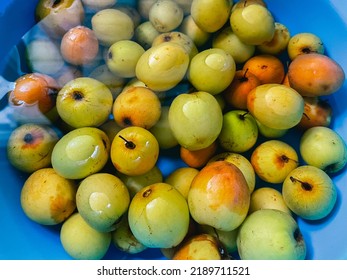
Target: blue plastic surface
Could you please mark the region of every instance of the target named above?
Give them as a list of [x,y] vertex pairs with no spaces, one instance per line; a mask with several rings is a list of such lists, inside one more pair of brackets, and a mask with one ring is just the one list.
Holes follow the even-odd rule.
[[[1,114],[0,125],[0,225],[0,259],[70,259],[62,247],[59,238],[59,226],[48,227],[39,225],[29,220],[22,211],[19,200],[21,188],[26,175],[12,168],[6,158],[6,145],[9,134],[12,128],[6,123],[6,119]],[[311,32],[317,34],[323,41],[328,55],[339,62],[347,74],[347,1],[341,0],[294,0],[288,1],[266,0],[269,9],[275,16],[276,20],[285,24],[293,35],[300,32]],[[310,222],[298,219],[299,225],[308,246],[308,259],[347,259],[347,169],[333,177],[338,189],[338,203],[332,214],[322,221]],[[1,0],[0,5],[0,36],[1,40],[0,51],[0,74],[4,66],[4,56],[20,39],[34,23],[33,11],[37,1],[13,0]],[[347,83],[345,82],[342,88],[328,99],[334,110],[334,116],[332,127],[347,141]],[[112,246],[105,259],[157,259],[163,257],[159,250],[150,249],[136,255],[123,254]],[[180,163],[177,159],[173,160],[168,157],[162,157],[159,163],[164,175],[172,171]],[[3,109],[4,104],[3,99],[0,103],[0,110]]]

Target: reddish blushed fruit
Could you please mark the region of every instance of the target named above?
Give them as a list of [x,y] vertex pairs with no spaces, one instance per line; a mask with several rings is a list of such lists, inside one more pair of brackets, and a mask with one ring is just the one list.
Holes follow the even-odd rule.
[[94,31],[87,27],[83,26],[77,26],[70,29],[63,37],[61,43],[61,52],[64,59],[68,62],[75,65],[82,65],[91,63],[96,57],[98,53],[99,49],[99,43]]
[[37,73],[29,73],[20,77],[15,81],[15,85],[14,89],[10,95],[10,103],[16,106],[28,105],[32,105],[37,104],[39,109],[43,114],[51,110],[55,105],[56,96],[59,89],[58,83],[55,80],[55,79],[45,74]]
[[326,55],[315,53],[311,53],[307,54],[298,55],[289,65],[288,70],[288,77],[290,86],[299,92],[302,96],[312,96],[310,97],[329,95],[339,90],[342,86],[345,80],[345,73],[341,66],[335,61]]
[[216,151],[218,146],[216,141],[212,143],[212,144],[205,148],[193,151],[191,151],[181,146],[180,149],[180,156],[183,161],[190,167],[196,168],[200,168],[204,166],[214,155]]
[[194,177],[188,195],[188,201],[190,212],[193,218],[197,223],[209,225],[218,229],[228,231],[235,229],[241,224],[247,215],[250,202],[250,192],[245,177],[238,167],[231,163],[226,161],[217,161],[208,164]]
[[240,70],[236,71],[234,79],[228,87],[223,93],[226,102],[232,106],[237,109],[243,109],[243,110],[247,109],[247,96],[250,91],[256,87],[261,84],[259,79],[253,74],[246,69],[244,70]]
[[258,55],[254,56],[247,60],[243,67],[244,70],[248,69],[252,73],[259,79],[261,84],[275,83],[280,84],[283,80],[285,76],[285,71],[284,66],[281,60],[273,55],[265,54],[261,54],[263,55]]

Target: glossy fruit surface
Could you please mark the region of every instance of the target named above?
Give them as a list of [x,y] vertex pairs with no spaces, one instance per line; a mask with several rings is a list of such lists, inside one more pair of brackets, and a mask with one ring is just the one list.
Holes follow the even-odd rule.
[[170,185],[165,183],[158,183],[147,186],[137,193],[130,203],[128,216],[130,228],[136,238],[143,244],[148,247],[161,248],[169,248],[178,245],[184,238],[188,231],[189,221],[189,213],[188,204],[180,192]]

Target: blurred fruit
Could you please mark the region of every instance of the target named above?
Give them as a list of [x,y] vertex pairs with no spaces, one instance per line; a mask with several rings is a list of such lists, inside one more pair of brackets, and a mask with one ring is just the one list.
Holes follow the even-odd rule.
[[220,106],[214,96],[206,92],[200,91],[199,92],[189,93],[182,93],[175,97],[170,106],[169,113],[169,123],[172,131],[179,144],[189,150],[193,151],[205,148],[212,144],[217,138],[222,128],[223,116]]
[[238,253],[239,253],[241,260],[304,260],[306,256],[306,243],[301,233],[297,223],[291,215],[282,211],[273,209],[261,209],[250,214],[243,223],[240,228],[237,240]]
[[187,202],[177,189],[165,183],[158,183],[147,186],[137,193],[131,201],[129,208],[128,219],[130,228],[136,239],[138,240],[147,247],[156,248],[170,248],[178,245],[184,238],[188,232],[189,224],[189,211]]
[[65,122],[75,128],[90,126],[94,127],[99,126],[107,120],[112,110],[113,98],[111,91],[105,84],[93,78],[87,77],[81,77],[72,80],[66,84],[64,86],[58,93],[56,104],[59,115]]
[[315,34],[308,32],[303,32],[295,34],[291,37],[288,43],[287,50],[289,58],[292,60],[301,54],[313,53],[317,53],[324,54],[325,50],[323,43],[320,37],[319,37]]
[[134,40],[138,43],[146,50],[150,48],[151,47],[154,40],[157,36],[161,34],[161,33],[157,31],[150,21],[144,21],[135,28],[134,33]]
[[298,155],[295,149],[290,145],[285,142],[278,140],[267,140],[256,147],[252,152],[250,160],[255,171],[258,176],[264,181],[270,183],[282,183],[285,179],[288,174],[299,165]]
[[94,31],[87,27],[79,25],[68,30],[64,35],[61,41],[60,48],[61,53],[64,59],[69,63],[75,65],[81,65],[90,64],[94,61],[98,54],[99,50],[99,43]]
[[103,232],[109,232],[115,230],[116,224],[127,211],[130,203],[130,197],[128,189],[122,181],[117,177],[111,174],[105,173],[96,173],[84,178],[79,185],[76,196],[76,203],[78,212],[89,225],[98,231]]
[[108,250],[110,246],[111,242],[111,232],[105,232],[107,233],[100,232],[94,229],[86,223],[79,213],[75,213],[67,219],[63,224],[61,228],[60,235],[61,244],[66,252],[73,258],[79,260],[99,260],[103,258]]
[[171,89],[177,85],[184,77],[188,68],[189,62],[189,55],[185,48],[178,44],[171,42],[166,42],[150,48],[139,58],[136,68],[136,77],[143,82],[151,89],[155,91],[165,91]]
[[101,45],[108,47],[114,43],[121,40],[128,40],[132,38],[134,34],[135,27],[134,23],[132,19],[129,15],[122,11],[118,9],[112,8],[103,9],[94,14],[91,19],[92,30],[93,30]]
[[121,127],[136,126],[142,127],[146,129],[149,129],[155,125],[158,121],[160,117],[161,113],[161,104],[159,99],[157,95],[153,91],[148,88],[139,86],[131,86],[121,92],[116,98],[113,105],[113,109],[112,109],[115,122]]
[[49,36],[61,38],[70,28],[77,26],[82,24],[85,17],[84,8],[81,0],[63,0],[59,1],[51,0],[40,0],[37,4],[35,14],[36,21],[38,21],[40,26],[42,26],[45,31]]
[[258,138],[258,129],[257,124],[255,119],[248,111],[242,110],[230,110],[223,115],[223,124],[222,129],[218,137],[218,141],[221,147],[225,150],[231,152],[241,153],[245,152],[249,150],[255,145]]
[[51,168],[43,168],[33,172],[26,180],[21,190],[20,201],[21,206],[26,216],[33,221],[42,225],[56,225],[65,221],[76,209],[76,202],[75,198],[76,196],[77,186],[74,181],[64,178],[59,175]]
[[304,110],[304,101],[301,95],[295,90],[287,86],[279,84],[265,84],[257,87],[249,92],[247,99],[247,107],[249,111],[260,123],[271,128],[280,129],[288,129],[297,125],[301,120]]
[[155,28],[157,30],[162,33],[163,32],[167,32],[175,30],[181,23],[183,19],[184,14],[182,9],[175,1],[167,0],[158,0],[150,7],[148,17],[149,15],[149,20]]
[[11,132],[7,142],[7,157],[12,166],[13,166],[17,169],[27,173],[30,173],[42,168],[49,167],[51,164],[51,156],[53,149],[59,138],[57,132],[51,127],[43,125],[28,123],[29,124],[24,124],[17,127]]
[[325,171],[330,174],[335,173],[341,170],[346,166],[347,162],[347,147],[345,142],[343,138],[335,131],[330,128],[322,126],[318,126],[307,129],[301,137],[299,147],[300,153],[303,159],[308,165],[312,165]]
[[101,129],[90,127],[84,127],[82,128],[78,128],[71,131],[66,134],[58,141],[54,147],[51,158],[52,164],[53,167],[58,174],[66,178],[73,179],[82,179],[101,170],[109,159],[110,141],[107,135]]
[[243,221],[246,218],[250,201],[250,192],[247,183],[243,174],[238,167],[231,163],[226,161],[216,161],[208,164],[195,176],[191,184],[188,195],[188,204],[192,218],[198,223],[208,225],[220,230],[228,231],[236,229]]
[[192,58],[189,66],[187,75],[190,82],[198,91],[205,91],[209,93],[214,95],[220,93],[227,88],[232,81],[234,77],[236,71],[236,67],[235,62],[231,55],[221,49],[217,48],[209,48],[211,49],[204,50],[200,52]]
[[290,86],[299,92],[302,96],[312,96],[310,97],[329,95],[339,90],[342,86],[345,80],[345,73],[341,66],[331,58],[325,55],[317,53],[310,53],[308,54],[303,54],[296,57],[288,66],[288,77]]
[[272,83],[277,84],[281,84],[285,76],[285,71],[283,62],[280,59],[273,55],[265,54],[261,54],[252,57],[245,62],[242,69],[246,71],[247,70],[258,78],[261,84],[268,84]]
[[31,72],[44,74],[49,75],[54,75],[58,73],[63,68],[65,63],[63,58],[60,52],[59,44],[52,40],[45,38],[36,38],[29,42],[26,47],[26,54],[29,67]]
[[119,172],[132,176],[141,175],[151,170],[156,165],[159,155],[159,144],[155,137],[145,128],[135,126],[132,126],[121,129],[114,138],[112,142],[110,156],[112,162],[114,166]]
[[108,8],[110,8],[116,4],[117,0],[82,0],[84,7],[94,10],[96,10],[96,11]]
[[282,186],[282,193],[284,200],[287,205],[295,214],[304,219],[313,220],[318,220],[327,216],[332,212],[337,200],[337,190],[331,178],[322,170],[316,167],[308,165],[303,165],[295,169],[289,173]]

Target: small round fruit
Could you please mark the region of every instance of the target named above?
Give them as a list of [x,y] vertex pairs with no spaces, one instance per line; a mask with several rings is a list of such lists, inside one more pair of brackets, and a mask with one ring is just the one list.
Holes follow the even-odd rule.
[[271,128],[280,129],[288,129],[293,127],[299,123],[302,117],[304,110],[304,101],[301,95],[295,90],[287,86],[280,84],[265,84],[257,87],[249,92],[247,99],[247,107],[250,113],[261,123]]
[[347,146],[344,139],[335,131],[328,127],[321,126],[317,126],[306,130],[301,137],[299,147],[300,153],[304,161],[308,164],[319,168],[330,174],[335,173],[341,170],[346,166],[347,162]]
[[244,63],[254,55],[256,49],[254,45],[245,44],[245,43],[241,41],[239,37],[233,32],[230,26],[227,26],[219,32],[214,35],[212,42],[212,48],[219,48],[225,51],[231,55],[236,63]]
[[209,146],[205,148],[197,150],[191,151],[181,146],[180,149],[180,157],[183,161],[185,163],[190,167],[196,168],[200,168],[204,166],[210,159],[213,155],[214,157],[216,150],[217,152],[218,145],[217,141],[215,141]]
[[211,33],[205,31],[200,28],[196,23],[191,15],[189,14],[183,19],[182,23],[179,28],[180,32],[182,32],[187,35],[193,40],[194,44],[198,47],[203,46],[208,40],[211,36]]
[[296,57],[288,66],[288,78],[290,86],[299,92],[302,96],[322,96],[329,95],[339,90],[342,86],[345,80],[345,74],[343,68],[335,61],[331,58],[325,55],[317,53],[310,53],[308,54],[303,54]]
[[133,41],[129,40],[123,40],[116,42],[110,46],[107,55],[106,63],[111,72],[121,77],[127,78],[131,78],[135,77],[135,73],[136,65],[140,57],[145,51],[143,47],[139,44]]
[[145,50],[149,49],[152,45],[152,43],[157,36],[161,34],[161,33],[157,31],[150,21],[144,21],[144,22],[140,24],[135,28],[134,35],[134,40],[140,44]]
[[298,55],[310,53],[317,53],[324,54],[325,50],[323,43],[320,37],[313,33],[307,32],[303,32],[295,34],[291,37],[288,43],[287,49],[288,55],[291,60],[294,60]]
[[275,32],[275,22],[273,16],[269,10],[265,7],[261,5],[257,4],[253,4],[240,8],[235,9],[231,12],[230,19],[230,24],[233,31],[244,43],[251,45],[259,45],[265,42],[272,40]]
[[220,93],[227,88],[232,81],[234,77],[236,70],[236,65],[234,60],[232,56],[223,50],[218,48],[210,48],[200,52],[192,58],[188,71],[187,75],[189,80],[195,88],[199,91],[205,91],[210,93],[214,95]]
[[110,141],[105,132],[97,128],[89,127],[85,127],[81,128],[75,129],[66,134],[58,141],[54,147],[51,158],[53,168],[55,169],[57,173],[66,178],[73,179],[81,179],[99,171],[104,167],[108,160],[110,148]]
[[171,42],[166,42],[150,48],[139,58],[135,71],[136,71],[136,78],[143,82],[151,89],[155,91],[166,91],[176,86],[184,77],[188,68],[189,62],[189,54],[186,49],[179,44]]
[[16,168],[24,172],[30,173],[42,168],[49,167],[51,163],[51,156],[53,149],[59,138],[58,134],[51,127],[43,125],[28,123],[29,124],[24,124],[17,127],[11,132],[7,144],[7,157],[10,163]]
[[182,242],[188,231],[190,216],[187,202],[180,192],[170,185],[165,183],[158,183],[147,186],[137,193],[132,200],[129,207],[128,218],[130,228],[136,239],[138,240],[147,247],[154,248],[170,248],[176,246]]
[[172,258],[174,260],[219,260],[223,259],[221,252],[223,250],[220,245],[216,237],[206,233],[200,233],[202,234],[195,235],[190,238],[181,245],[174,254]]
[[306,243],[294,218],[289,214],[279,210],[273,209],[261,209],[247,216],[247,217],[239,229],[239,233],[237,239],[238,252],[241,260],[304,260],[306,256]]
[[199,172],[199,170],[195,168],[191,167],[181,167],[176,169],[167,176],[165,180],[165,183],[169,184],[174,187],[187,199],[189,190],[191,185],[191,183],[194,178]]
[[99,126],[107,120],[112,110],[113,98],[111,91],[105,84],[93,78],[87,77],[81,77],[72,80],[66,84],[64,86],[58,93],[56,104],[58,113],[62,120],[74,128],[86,127],[90,126],[95,127]]
[[112,8],[103,9],[94,14],[91,19],[92,30],[93,30],[101,45],[108,47],[114,43],[121,40],[128,40],[132,38],[134,34],[134,29],[135,27],[134,22],[130,16],[124,12],[118,9]]
[[278,140],[268,140],[258,145],[253,151],[250,160],[253,167],[255,171],[259,178],[266,182],[273,183],[282,183],[285,179],[288,174],[299,165],[298,155],[295,149],[290,145],[285,142]]
[[291,214],[291,211],[286,204],[283,198],[283,196],[281,192],[274,188],[270,187],[261,187],[257,189],[251,194],[250,206],[249,209],[249,214],[261,209],[275,209]]
[[117,177],[111,174],[105,173],[96,173],[84,178],[80,183],[77,191],[76,198],[77,209],[80,214],[89,225],[95,229],[102,232],[108,232],[115,229],[115,225],[128,209],[130,198],[129,191],[123,182]]
[[206,32],[212,33],[215,32],[224,26],[224,24],[228,21],[231,9],[232,3],[231,1],[219,0],[212,1],[200,0],[193,0],[191,4],[191,10],[190,12],[192,17],[196,23],[200,28]]
[[235,72],[235,75],[233,80],[227,88],[222,92],[223,96],[227,103],[237,109],[246,110],[247,108],[247,96],[249,92],[261,84],[259,79],[252,73],[248,69],[244,70],[240,69]]
[[56,96],[59,90],[59,87],[56,81],[51,77],[45,74],[37,73],[30,73],[20,76],[15,82],[15,86],[11,94],[12,98],[8,101],[16,106],[25,104],[26,105],[30,105],[37,104],[38,108],[41,113],[46,113],[52,109],[55,105]]
[[322,170],[316,167],[308,165],[303,165],[293,170],[287,177],[283,183],[282,188],[282,193],[284,200],[287,205],[295,214],[304,219],[311,220],[318,220],[327,216],[332,212],[337,200],[337,190],[335,185],[331,178]]
[[247,182],[243,174],[238,167],[231,163],[226,161],[215,161],[205,166],[194,178],[191,184],[188,195],[188,203],[191,216],[197,223],[209,225],[217,229],[228,231],[233,230],[239,226],[247,216],[250,200],[250,193]]
[[116,98],[113,105],[113,109],[112,109],[115,122],[121,127],[136,126],[142,127],[146,129],[149,129],[155,125],[158,121],[161,115],[161,103],[157,94],[150,89],[145,87],[137,86],[130,86],[121,92]]
[[282,23],[276,22],[275,23],[275,32],[273,38],[269,41],[259,45],[256,47],[261,53],[273,55],[279,55],[283,53],[286,50],[291,37],[288,27]]
[[134,126],[130,126],[119,131],[112,142],[110,155],[113,166],[120,172],[132,176],[141,175],[151,170],[156,165],[159,155],[159,145],[154,135],[145,128]]
[[171,31],[177,28],[181,23],[183,19],[184,14],[182,8],[175,1],[167,0],[158,0],[153,4],[149,10],[149,20],[155,28],[157,30],[162,33]]
[[141,252],[147,249],[147,247],[137,240],[131,231],[129,225],[127,216],[126,216],[121,219],[120,223],[117,224],[117,228],[111,233],[112,235],[112,244],[117,248],[122,251],[126,252],[130,254],[136,254]]
[[75,213],[66,220],[61,227],[60,236],[61,243],[64,249],[73,259],[82,260],[99,260],[103,258],[108,250],[110,246],[111,242],[111,233],[109,232],[104,233],[96,230],[90,226],[85,221],[79,213]]
[[61,41],[60,49],[63,57],[66,61],[74,65],[80,65],[91,64],[98,55],[99,47],[99,43],[94,31],[87,27],[79,25],[70,29],[67,33],[65,33]]
[[50,168],[42,168],[32,173],[25,182],[21,191],[20,200],[21,206],[27,217],[36,222],[43,225],[56,225],[63,222],[73,213],[76,208],[76,202],[75,198],[77,189],[77,186],[74,181],[62,177],[56,173],[54,169]]
[[169,123],[172,131],[179,144],[189,150],[197,150],[205,148],[212,144],[217,138],[222,128],[223,116],[221,108],[218,102],[214,96],[207,92],[199,91],[200,92],[188,93],[183,93],[174,98],[170,106],[169,113]]
[[247,70],[255,75],[259,80],[261,84],[271,84],[269,83],[281,84],[285,76],[285,70],[283,62],[275,55],[265,54],[260,54],[255,56],[254,56],[247,60],[243,66],[243,70]]

